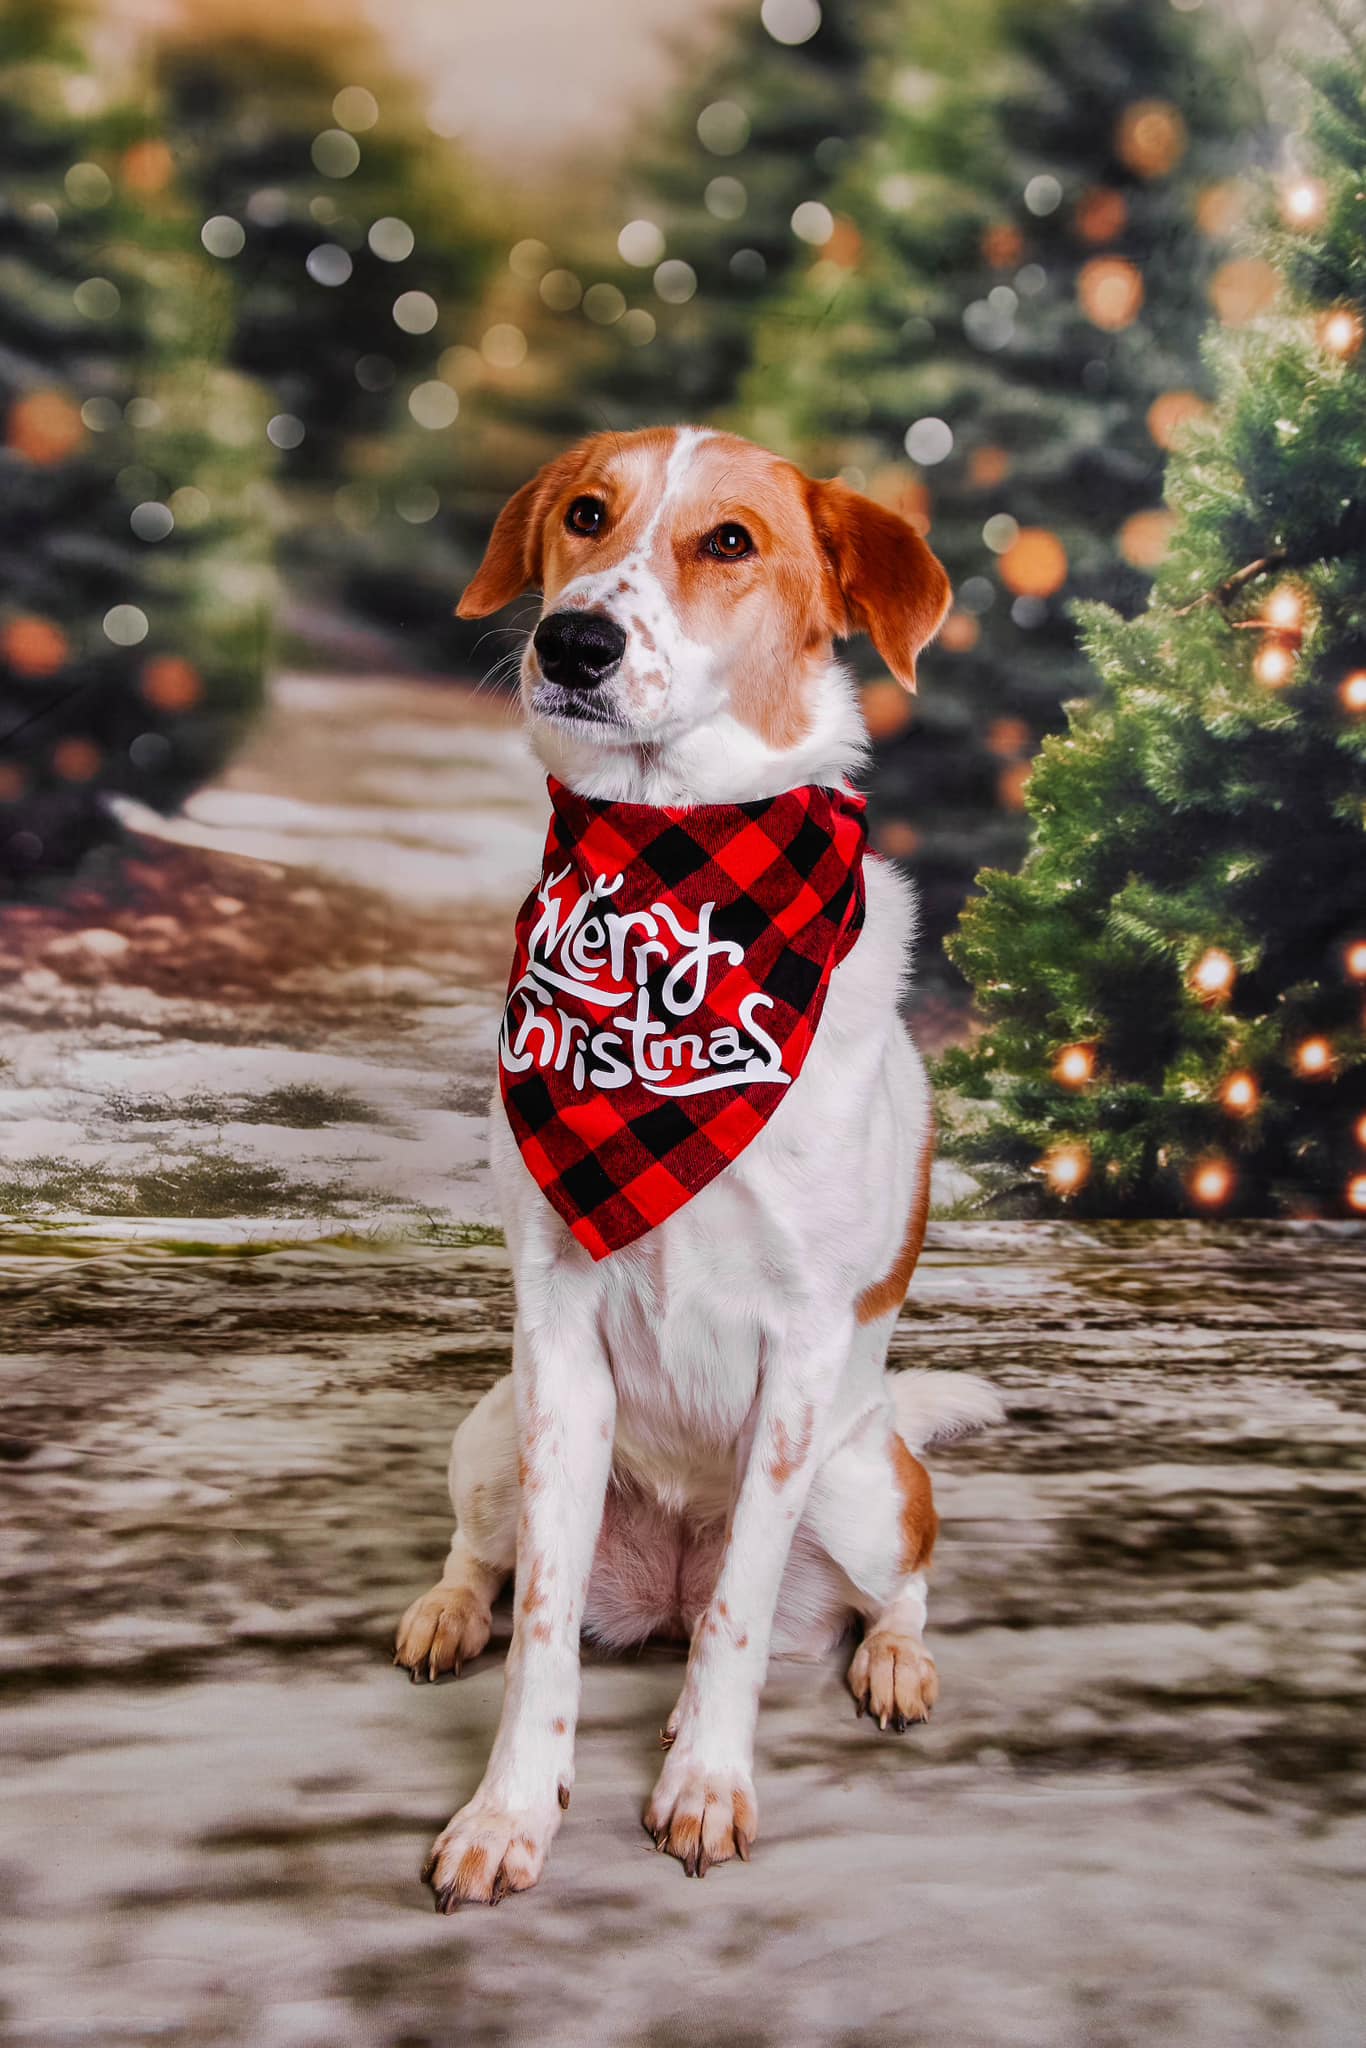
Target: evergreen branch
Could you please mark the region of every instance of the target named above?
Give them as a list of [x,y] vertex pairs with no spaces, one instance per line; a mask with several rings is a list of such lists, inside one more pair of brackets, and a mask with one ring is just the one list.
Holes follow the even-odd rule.
[[1224,606],[1244,587],[1259,576],[1280,565],[1286,560],[1287,550],[1281,547],[1252,562],[1235,572],[1212,590],[1206,592],[1188,604],[1174,611],[1173,617],[1183,618],[1206,606],[1213,605]]

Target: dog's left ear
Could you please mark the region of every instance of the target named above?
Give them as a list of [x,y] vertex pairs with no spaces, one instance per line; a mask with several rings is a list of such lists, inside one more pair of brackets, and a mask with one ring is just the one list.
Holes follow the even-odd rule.
[[543,572],[543,521],[576,454],[574,450],[551,461],[515,493],[498,515],[481,564],[457,603],[456,615],[462,618],[481,618],[499,610],[541,580]]
[[838,638],[865,631],[897,680],[910,692],[916,689],[916,655],[938,630],[948,610],[951,594],[947,573],[917,532],[903,518],[836,480],[808,481],[808,504],[815,532],[827,558],[831,577],[831,628]]

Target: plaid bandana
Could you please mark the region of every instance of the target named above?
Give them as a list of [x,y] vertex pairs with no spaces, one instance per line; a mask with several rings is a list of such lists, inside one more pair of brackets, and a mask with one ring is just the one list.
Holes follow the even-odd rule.
[[764,1127],[800,1071],[819,1023],[832,970],[853,946],[864,919],[865,800],[848,792],[809,786],[751,803],[662,808],[582,798],[551,778],[552,814],[540,882],[522,907],[499,1050],[500,1082],[508,1118],[526,1165],[579,1242],[598,1260],[656,1227],[725,1169]]

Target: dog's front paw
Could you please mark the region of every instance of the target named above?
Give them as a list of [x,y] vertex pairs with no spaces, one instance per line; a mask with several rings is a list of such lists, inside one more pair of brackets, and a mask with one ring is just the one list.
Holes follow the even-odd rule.
[[848,1683],[856,1702],[858,1714],[870,1713],[884,1732],[890,1725],[895,1732],[903,1733],[909,1723],[927,1721],[939,1694],[936,1667],[923,1642],[916,1636],[874,1629],[862,1641],[849,1668]]
[[438,1585],[414,1601],[404,1613],[396,1634],[394,1663],[408,1670],[413,1681],[435,1680],[447,1671],[459,1676],[463,1664],[475,1658],[486,1646],[491,1630],[491,1613],[487,1603],[469,1588]]
[[696,1761],[685,1748],[672,1748],[643,1818],[657,1849],[680,1859],[688,1876],[703,1877],[712,1865],[737,1857],[748,1862],[750,1847],[757,1834],[757,1804],[749,1772],[742,1768],[713,1768]]
[[526,1891],[536,1884],[541,1874],[561,1816],[558,1804],[542,1813],[509,1812],[479,1794],[452,1819],[436,1840],[421,1874],[434,1891],[437,1911],[451,1914],[463,1903],[498,1904],[508,1893]]

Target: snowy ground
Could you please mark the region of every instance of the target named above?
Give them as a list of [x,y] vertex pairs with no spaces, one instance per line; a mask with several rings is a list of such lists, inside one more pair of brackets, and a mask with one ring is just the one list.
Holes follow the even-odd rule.
[[0,2032],[8,2048],[625,2048],[808,2048],[1348,2048],[1363,2038],[1366,1404],[1361,1376],[1366,1246],[1333,1227],[1123,1229],[938,1224],[898,1336],[899,1358],[986,1371],[1013,1403],[1008,1429],[933,1459],[944,1524],[930,1612],[944,1692],[933,1723],[898,1740],[854,1719],[839,1660],[775,1666],[761,1717],[755,1859],[694,1881],[650,1850],[638,1823],[682,1667],[674,1650],[589,1663],[576,1795],[542,1890],[438,1919],[417,1876],[428,1839],[477,1780],[498,1707],[498,1654],[456,1684],[411,1688],[388,1662],[394,1617],[434,1577],[448,1534],[441,1472],[448,1429],[506,1361],[511,1298],[502,1250],[309,1248],[250,1257],[124,1250],[0,1257],[0,1329],[7,1358],[0,1581],[3,1633]]
[[[137,855],[104,886],[93,881],[57,909],[0,909],[0,1223],[98,1237],[273,1242],[338,1234],[439,1234],[494,1222],[487,1183],[485,1118],[514,914],[538,869],[547,812],[544,784],[506,699],[415,682],[293,676],[276,682],[269,714],[227,774],[171,822],[129,812],[141,835]],[[937,1199],[952,1204],[966,1177],[949,1165],[938,1167]]]

